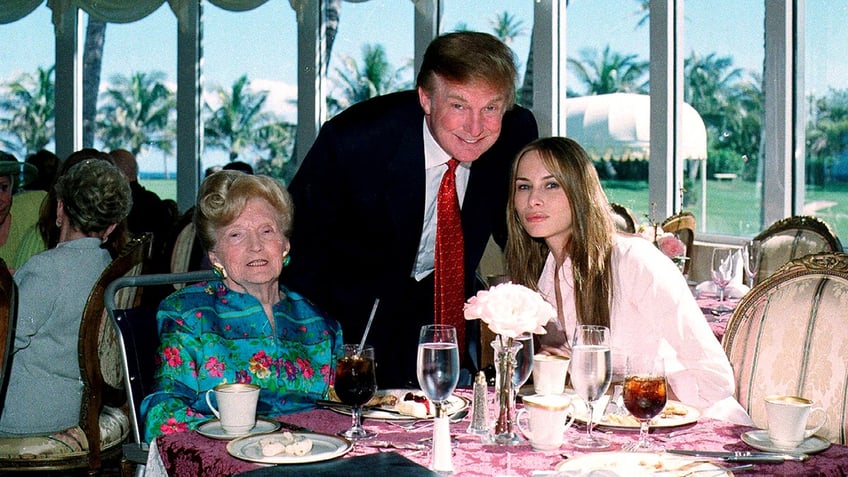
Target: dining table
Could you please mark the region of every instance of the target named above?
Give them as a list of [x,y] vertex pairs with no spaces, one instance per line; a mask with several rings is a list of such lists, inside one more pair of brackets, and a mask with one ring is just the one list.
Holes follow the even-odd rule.
[[[727,325],[733,310],[739,302],[741,298],[728,297],[722,302],[714,293],[707,292],[697,294],[696,298],[696,302],[705,316],[704,317],[716,338],[721,342],[725,333]],[[730,309],[729,311],[719,311],[720,304]]]
[[[363,425],[378,434],[375,438],[355,442],[347,453],[334,459],[332,473],[319,472],[328,462],[271,465],[239,459],[228,453],[226,440],[213,439],[192,431],[161,435],[151,443],[145,476],[233,476],[258,477],[278,475],[368,475],[374,477],[381,475],[437,475],[428,472],[431,456],[432,420],[421,420],[414,426],[408,421],[385,420],[365,418]],[[462,419],[451,421],[450,430],[453,442],[452,462],[457,476],[534,476],[555,475],[558,464],[592,453],[575,447],[568,442],[585,431],[585,424],[574,424],[565,431],[565,444],[553,451],[533,451],[526,439],[516,445],[496,445],[478,434],[468,432],[470,413]],[[742,434],[755,428],[703,417],[681,426],[652,429],[650,436],[653,441],[666,449],[683,449],[703,451],[757,451],[741,439]],[[848,447],[830,443],[803,462],[757,463],[744,475],[771,476],[845,476],[848,471]],[[336,410],[317,408],[304,412],[276,417],[281,426],[278,432],[291,431],[310,432],[333,435],[350,426],[350,416]],[[638,438],[638,429],[607,428],[597,424],[593,431],[601,433],[611,442],[611,447],[593,452],[599,457],[620,455],[622,446]],[[456,395],[470,398],[471,390],[458,388]],[[400,464],[396,460],[408,463],[408,467],[392,467]],[[695,475],[725,475],[719,472]]]

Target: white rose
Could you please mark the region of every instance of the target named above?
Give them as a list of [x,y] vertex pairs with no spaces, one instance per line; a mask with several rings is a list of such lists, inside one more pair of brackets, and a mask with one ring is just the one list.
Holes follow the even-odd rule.
[[483,290],[469,300],[465,307],[465,319],[480,319],[485,322],[493,333],[511,338],[515,338],[527,332],[538,334],[545,334],[544,325],[552,318],[556,316],[554,308],[537,293],[526,287],[509,282],[492,287],[488,290]]

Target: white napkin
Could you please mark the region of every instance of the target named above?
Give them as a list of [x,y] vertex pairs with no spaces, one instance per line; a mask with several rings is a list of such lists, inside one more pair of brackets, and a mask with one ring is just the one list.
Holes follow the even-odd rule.
[[[743,283],[744,275],[743,259],[741,251],[738,251],[733,254],[733,259],[736,263],[734,270],[735,272],[729,283],[725,288],[725,296],[729,298],[741,298],[751,289]],[[718,290],[715,284],[710,280],[699,283],[695,289],[696,296],[704,292],[718,295]]]

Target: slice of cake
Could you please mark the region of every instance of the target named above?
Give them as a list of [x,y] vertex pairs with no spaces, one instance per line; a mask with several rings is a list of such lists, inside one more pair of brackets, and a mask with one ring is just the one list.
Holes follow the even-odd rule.
[[417,418],[426,418],[431,416],[432,402],[424,396],[409,392],[396,404],[395,409],[401,414]]

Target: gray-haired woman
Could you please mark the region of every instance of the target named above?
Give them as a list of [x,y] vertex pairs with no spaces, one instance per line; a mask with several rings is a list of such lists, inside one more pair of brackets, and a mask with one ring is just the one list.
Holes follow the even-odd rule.
[[109,252],[101,246],[131,209],[131,192],[127,180],[115,166],[103,160],[87,160],[74,166],[58,180],[54,187],[57,199],[57,225],[60,229],[58,246],[34,256],[16,272],[14,278],[19,290],[18,318],[9,384],[0,422],[0,435],[48,435],[74,426],[78,424],[82,386],[78,368],[77,345],[80,322],[86,300],[95,282],[111,260]]

